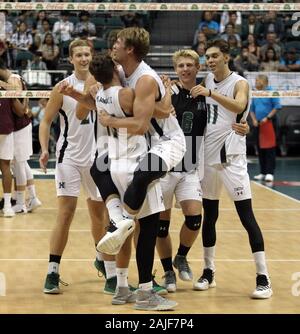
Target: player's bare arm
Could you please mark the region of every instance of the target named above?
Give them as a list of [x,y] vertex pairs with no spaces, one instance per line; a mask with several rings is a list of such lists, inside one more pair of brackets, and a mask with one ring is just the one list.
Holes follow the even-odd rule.
[[215,91],[209,89],[201,85],[196,86],[191,89],[191,93],[194,98],[200,95],[204,96],[209,97],[209,96],[217,102],[221,104],[222,106],[230,111],[238,114],[242,113],[246,109],[248,102],[249,86],[247,82],[243,80],[237,82],[235,87],[234,94],[234,99],[223,95]]
[[127,128],[129,133],[134,134],[143,134],[147,132],[149,127],[150,121],[153,115],[155,104],[157,85],[156,81],[152,77],[145,75],[140,78],[137,83],[135,89],[135,97],[133,107],[133,117],[122,118],[112,117],[109,120],[109,127],[118,128]]
[[[101,84],[97,82],[93,76],[91,74],[85,82],[84,89],[84,93],[88,94],[95,100],[96,95],[98,91],[101,87]],[[91,109],[87,107],[80,103],[78,103],[76,107],[76,117],[80,120],[86,119]],[[94,108],[92,108],[92,109],[96,109]]]
[[63,99],[63,95],[59,93],[57,84],[52,91],[49,100],[45,109],[45,113],[43,118],[40,124],[39,131],[39,139],[41,147],[41,154],[39,160],[40,166],[46,174],[46,168],[49,157],[48,147],[50,134],[50,128],[52,123],[54,119],[58,113],[62,105]]

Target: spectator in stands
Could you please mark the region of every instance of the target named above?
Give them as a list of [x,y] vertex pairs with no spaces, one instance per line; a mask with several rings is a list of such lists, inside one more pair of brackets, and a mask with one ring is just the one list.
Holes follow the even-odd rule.
[[94,23],[90,22],[90,16],[89,12],[85,11],[81,11],[79,15],[80,23],[79,21],[76,25],[74,34],[77,35],[81,35],[84,31],[86,35],[87,34],[88,37],[91,37],[96,35],[96,28]]
[[206,48],[206,44],[202,42],[198,44],[197,50],[196,50],[199,56],[199,71],[207,71],[206,57],[205,54]]
[[220,33],[223,33],[227,24],[230,23],[235,27],[235,32],[240,35],[241,31],[241,27],[242,19],[241,12],[231,11],[223,11],[221,16],[220,25]]
[[228,37],[231,35],[234,35],[236,38],[238,42],[238,45],[241,46],[241,40],[240,36],[236,33],[234,25],[232,23],[228,23],[225,27],[225,32],[220,35],[221,39],[225,39],[223,40],[228,41]]
[[194,37],[192,49],[196,51],[199,43],[204,43],[206,47],[207,43],[207,39],[206,35],[202,32],[197,30]]
[[262,61],[260,66],[260,70],[266,72],[277,72],[279,68],[279,61],[276,55],[276,53],[273,47],[268,47],[264,56],[263,57],[263,61]]
[[61,14],[61,18],[60,20],[55,22],[53,28],[53,33],[58,42],[66,42],[71,40],[73,32],[74,32],[74,25],[73,23],[69,21],[69,12],[67,11],[62,11]]
[[248,47],[244,46],[241,50],[241,54],[238,55],[234,60],[234,64],[237,71],[238,71],[242,76],[244,71],[257,71],[259,66],[258,60],[257,57],[249,52]]
[[260,49],[260,58],[263,59],[263,56],[268,48],[272,46],[276,53],[276,55],[279,59],[280,58],[282,53],[282,47],[276,42],[277,38],[277,37],[276,33],[272,32],[268,32],[266,36],[266,43],[263,44]]
[[45,11],[44,10],[40,10],[42,11],[39,11],[35,20],[33,23],[32,30],[32,34],[41,33],[39,34],[44,33],[43,26],[43,22],[46,18],[47,20],[47,15]]
[[137,13],[133,12],[129,12],[120,17],[122,21],[124,24],[125,28],[130,27],[142,27],[143,25]]
[[260,56],[260,48],[257,44],[255,36],[253,34],[249,34],[246,41],[244,43],[243,41],[243,46],[247,46],[250,53],[255,55],[258,59]]
[[197,30],[203,32],[206,36],[208,40],[214,39],[217,35],[219,32],[219,24],[215,21],[213,21],[212,13],[209,11],[204,11],[202,20],[199,25]]
[[238,44],[238,41],[234,34],[227,37],[228,38],[229,50],[231,58],[233,59],[240,54],[241,50]]
[[53,39],[54,37],[50,24],[50,21],[48,19],[44,19],[42,23],[42,27],[43,27],[42,31],[39,31],[35,36],[39,35],[41,38],[43,44],[45,39],[46,34],[50,33],[51,34],[53,35]]
[[48,70],[55,70],[56,68],[59,54],[59,50],[58,46],[54,43],[54,39],[52,33],[46,33],[44,42],[41,47],[40,50],[42,53],[42,57],[46,64]]
[[297,56],[297,52],[295,48],[290,48],[284,55],[284,56],[280,61],[279,69],[278,70],[282,72],[299,72],[300,70],[300,61]]
[[31,15],[33,13],[27,10],[22,10],[18,17],[17,16],[13,22],[13,27],[14,31],[18,31],[20,27],[21,23],[25,22],[28,29],[31,29],[32,24]]
[[259,21],[254,13],[250,13],[247,19],[243,19],[242,28],[241,34],[242,40],[246,40],[246,39],[249,34],[253,34],[255,36],[256,40],[260,41],[263,37],[263,27],[261,23]]
[[[274,120],[276,113],[281,108],[280,99],[278,98],[253,98],[250,110],[250,114],[253,124],[257,129],[257,144],[259,156],[260,170],[260,174],[254,176],[254,179],[263,181],[272,182],[274,179],[275,164],[276,156],[276,138],[274,126],[272,120]],[[268,77],[264,75],[258,75],[256,78],[255,86],[257,90],[272,90],[272,87],[268,86]]]
[[47,70],[47,68],[46,63],[42,61],[42,52],[38,51],[37,50],[34,54],[33,59],[32,61],[28,63],[28,65],[27,69],[34,70]]
[[264,18],[263,29],[263,33],[265,37],[268,33],[275,33],[279,41],[283,38],[284,32],[284,25],[281,18],[277,16],[277,12],[275,11],[271,11],[267,12]]
[[6,41],[8,41],[10,40],[12,35],[13,35],[13,24],[9,21],[7,17],[8,13],[6,10],[4,10],[0,11],[0,12],[3,16],[4,15],[5,32],[5,36],[3,36],[1,37],[3,38],[5,37]]

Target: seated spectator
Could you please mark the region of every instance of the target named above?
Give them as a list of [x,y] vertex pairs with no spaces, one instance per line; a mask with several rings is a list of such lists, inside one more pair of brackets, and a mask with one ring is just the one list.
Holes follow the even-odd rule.
[[277,37],[276,33],[271,32],[266,34],[266,42],[264,43],[263,44],[260,49],[260,59],[263,59],[263,57],[266,51],[269,47],[273,47],[274,51],[275,49],[276,55],[279,59],[280,58],[282,53],[282,49],[283,49],[281,45],[278,45],[280,44],[276,42],[277,38]]
[[238,42],[235,36],[236,35],[230,35],[228,38],[228,42],[230,55],[233,60],[237,55],[239,55],[241,51],[241,50],[239,46],[238,47]]
[[202,32],[197,30],[194,37],[194,41],[193,44],[192,49],[196,51],[199,43],[205,43],[205,47],[207,44],[207,39],[206,35]]
[[38,12],[37,17],[36,17],[34,22],[33,23],[32,29],[31,31],[34,36],[37,33],[42,34],[40,33],[44,33],[43,26],[43,22],[46,18],[47,20],[47,15],[45,11],[43,10],[42,10]]
[[72,39],[72,35],[74,31],[74,27],[73,23],[69,21],[69,12],[67,11],[62,11],[60,20],[55,22],[53,28],[53,33],[56,39],[56,42],[66,42],[71,40]]
[[1,10],[0,13],[1,14],[4,16],[3,20],[5,28],[4,32],[5,34],[5,36],[1,36],[0,38],[4,40],[5,39],[7,40],[5,41],[10,41],[11,38],[13,34],[13,25],[9,20],[7,17],[8,16],[8,12],[5,10]]
[[273,11],[270,11],[266,13],[264,17],[263,28],[263,33],[265,37],[269,33],[275,33],[278,39],[277,41],[279,41],[283,38],[284,32],[284,25],[281,18],[277,16],[277,12]]
[[142,27],[143,25],[140,19],[137,14],[137,13],[132,12],[128,12],[120,17],[122,21],[123,22],[125,27]]
[[90,20],[90,16],[89,12],[85,11],[82,11],[79,15],[80,23],[79,21],[76,25],[74,34],[77,35],[79,35],[83,33],[83,31],[85,31],[85,35],[86,33],[88,37],[95,36],[96,34],[96,29],[95,24],[89,21]]
[[197,50],[196,50],[199,55],[199,62],[200,68],[199,66],[199,71],[207,71],[206,57],[205,55],[206,47],[205,43],[202,42],[198,44]]
[[259,66],[258,62],[258,58],[254,55],[249,52],[248,48],[244,46],[243,48],[242,46],[241,54],[237,56],[234,60],[234,64],[236,69],[239,73],[243,74],[244,71],[257,71]]
[[54,70],[56,69],[59,53],[60,52],[58,46],[54,43],[54,39],[52,34],[48,32],[45,36],[45,38],[44,42],[41,47],[40,50],[42,53],[42,57],[46,64],[48,70]]
[[34,70],[47,70],[47,68],[46,63],[42,61],[42,52],[38,51],[37,50],[34,54],[33,59],[32,61],[28,63],[28,65],[27,69]]
[[246,39],[249,34],[253,34],[255,36],[256,40],[260,41],[263,37],[263,27],[261,23],[259,21],[254,13],[250,13],[248,17],[244,19],[243,18],[241,34],[242,40],[246,40]]
[[275,51],[273,47],[269,47],[266,52],[260,66],[260,70],[266,72],[277,72],[279,68],[279,61],[276,55]]
[[235,32],[240,35],[241,33],[241,27],[242,19],[241,12],[231,11],[223,11],[221,16],[220,25],[220,33],[223,33],[227,24],[230,23],[235,27]]
[[233,24],[232,23],[228,23],[225,27],[225,32],[220,35],[221,39],[225,39],[223,40],[228,41],[228,37],[231,35],[234,35],[236,38],[238,42],[238,46],[241,46],[241,39],[239,35],[235,32],[235,28]]
[[219,32],[219,24],[215,21],[212,20],[212,13],[209,11],[204,11],[202,21],[200,22],[197,30],[203,32],[206,36],[208,40],[214,39]]
[[299,72],[300,70],[300,61],[297,56],[297,53],[295,48],[290,48],[285,54],[283,58],[280,60],[279,71],[284,72]]
[[255,56],[259,58],[260,56],[260,48],[257,44],[255,36],[253,34],[249,34],[247,38],[247,41],[243,42],[243,46],[247,46],[250,53],[255,55]]

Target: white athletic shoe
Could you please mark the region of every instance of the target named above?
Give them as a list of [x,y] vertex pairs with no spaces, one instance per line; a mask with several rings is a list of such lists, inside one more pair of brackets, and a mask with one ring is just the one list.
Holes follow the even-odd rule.
[[10,217],[14,217],[15,215],[15,213],[13,209],[11,208],[13,207],[9,207],[7,208],[3,208],[3,216],[8,218]]
[[96,247],[98,251],[110,255],[114,255],[118,254],[121,248],[129,235],[133,232],[135,227],[135,223],[133,219],[124,218],[117,223],[111,221],[107,231],[103,238],[100,240]]
[[273,182],[274,180],[274,176],[271,174],[266,174],[265,179],[263,179],[267,182]]
[[13,206],[12,207],[12,208],[16,214],[25,214],[27,213],[27,209],[25,204],[21,205],[22,204],[17,204]]
[[254,299],[268,299],[272,296],[273,292],[271,287],[271,283],[269,279],[266,275],[257,275],[256,280],[256,288],[252,294],[251,297]]
[[265,179],[265,175],[263,174],[257,174],[259,175],[255,175],[254,178],[256,180],[261,181]]
[[34,211],[36,209],[43,204],[41,202],[37,197],[33,197],[35,198],[29,199],[29,201],[27,205],[27,211],[30,212]]
[[208,288],[212,288],[216,287],[216,283],[214,277],[214,271],[208,268],[205,268],[201,277],[194,283],[193,288],[195,290],[200,291],[204,291],[210,289]]

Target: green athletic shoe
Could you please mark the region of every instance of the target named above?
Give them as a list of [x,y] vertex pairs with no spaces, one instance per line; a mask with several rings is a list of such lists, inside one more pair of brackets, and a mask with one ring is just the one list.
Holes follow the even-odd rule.
[[[101,277],[102,277],[102,274],[106,279],[106,274],[104,262],[103,260],[99,260],[96,258],[94,262],[94,265],[97,270],[98,270],[98,276]],[[100,271],[101,274],[99,274]]]
[[43,292],[47,294],[57,294],[61,293],[59,286],[59,274],[53,272],[49,274],[47,274],[47,275],[44,287]]
[[105,285],[103,291],[105,294],[114,295],[116,290],[117,284],[117,276],[114,276],[106,280]]
[[164,287],[158,284],[155,280],[156,269],[152,275],[153,288],[154,292],[160,295],[164,295],[168,294],[168,290]]

